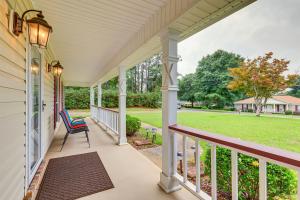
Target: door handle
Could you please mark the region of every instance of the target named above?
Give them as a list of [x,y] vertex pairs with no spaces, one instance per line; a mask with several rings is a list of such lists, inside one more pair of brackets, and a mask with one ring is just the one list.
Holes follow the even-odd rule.
[[44,102],[44,99],[42,102],[42,111],[44,111],[46,106],[48,105]]

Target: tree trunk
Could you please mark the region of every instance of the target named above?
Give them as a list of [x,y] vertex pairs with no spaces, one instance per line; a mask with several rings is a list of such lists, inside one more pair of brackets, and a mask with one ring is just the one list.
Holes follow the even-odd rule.
[[255,98],[255,104],[257,109],[256,110],[256,116],[258,116],[259,117],[262,110],[263,103],[262,105],[262,103],[263,99],[259,97],[257,98]]
[[142,64],[141,69],[141,79],[140,92],[143,93],[144,77],[144,64]]
[[192,100],[191,105],[193,109],[194,106],[194,102]]

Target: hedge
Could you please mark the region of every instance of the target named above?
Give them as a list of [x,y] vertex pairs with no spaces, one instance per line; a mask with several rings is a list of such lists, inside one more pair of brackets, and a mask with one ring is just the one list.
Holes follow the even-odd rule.
[[89,88],[83,88],[69,87],[65,87],[64,93],[65,95],[65,107],[68,109],[88,109],[90,106],[90,97]]
[[[65,105],[67,109],[89,109],[90,105],[90,95],[89,88],[84,88],[66,87],[65,90]],[[127,107],[142,107],[155,108],[160,107],[161,97],[160,92],[137,93],[133,93],[129,92],[128,94],[127,92]],[[114,90],[104,90],[102,96],[102,106],[109,108],[119,107],[118,106],[118,91]],[[97,101],[97,95],[95,95],[95,105]]]

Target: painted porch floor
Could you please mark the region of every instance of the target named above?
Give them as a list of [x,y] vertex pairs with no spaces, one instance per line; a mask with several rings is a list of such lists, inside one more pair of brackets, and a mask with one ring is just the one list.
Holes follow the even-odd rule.
[[59,152],[64,134],[66,130],[64,126],[60,127],[46,156],[47,159],[96,151],[99,155],[115,187],[115,188],[88,196],[81,198],[81,200],[97,200],[101,199],[118,200],[122,199],[125,200],[167,200],[171,199],[176,200],[183,200],[185,199],[194,200],[198,199],[189,192],[183,188],[179,191],[169,194],[164,193],[157,185],[161,169],[159,168],[147,158],[131,146],[129,145],[117,146],[112,138],[108,135],[97,125],[90,119],[86,119],[90,129],[90,135],[91,148],[89,148],[84,134],[81,133],[70,136],[67,141],[62,152]]

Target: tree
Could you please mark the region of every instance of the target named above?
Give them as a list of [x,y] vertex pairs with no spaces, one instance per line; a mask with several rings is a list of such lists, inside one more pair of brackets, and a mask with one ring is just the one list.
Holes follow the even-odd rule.
[[216,52],[203,58],[198,62],[198,66],[196,70],[195,77],[194,85],[196,94],[195,93],[196,100],[200,101],[204,104],[209,107],[223,108],[225,106],[232,106],[234,101],[244,96],[240,91],[230,91],[227,87],[228,83],[233,79],[229,76],[228,69],[230,68],[234,68],[238,67],[243,58],[239,55],[221,50],[217,50]]
[[230,90],[239,91],[243,91],[249,96],[254,98],[257,110],[256,111],[256,115],[259,116],[263,106],[265,106],[268,99],[279,92],[283,91],[290,86],[294,85],[298,75],[289,75],[286,77],[282,74],[287,71],[289,62],[283,59],[279,59],[273,58],[273,52],[268,52],[264,56],[260,56],[252,60],[248,59],[247,61],[241,62],[240,67],[229,69],[229,72],[233,79],[229,84],[228,87]]
[[291,87],[291,91],[288,92],[288,96],[289,95],[300,98],[300,77],[298,77],[298,79],[296,81],[295,85]]
[[195,75],[193,74],[187,74],[180,80],[179,81],[179,89],[178,96],[180,100],[187,101],[191,102],[192,106],[193,108],[194,106],[194,102],[196,101],[195,94],[195,89],[194,85]]

